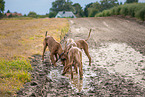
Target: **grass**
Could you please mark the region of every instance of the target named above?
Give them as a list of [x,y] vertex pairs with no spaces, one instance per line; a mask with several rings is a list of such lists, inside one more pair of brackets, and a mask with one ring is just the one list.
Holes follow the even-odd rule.
[[16,90],[20,90],[18,89],[22,88],[23,84],[27,82],[31,81],[31,76],[29,72],[27,72],[32,70],[32,68],[30,62],[28,60],[24,59],[20,58],[22,59],[17,59],[9,61],[7,60],[1,59],[0,62],[0,87],[1,85],[0,90],[1,94],[6,94],[6,93],[10,94],[14,94]]
[[60,42],[60,41],[68,31],[69,30],[69,26],[68,21],[69,20],[61,18],[59,19],[52,18],[52,19],[47,18],[43,19],[21,18],[11,18],[9,19],[4,19],[0,20],[0,96],[9,95],[14,95],[16,91],[17,91],[21,88],[22,88],[24,83],[31,81],[31,76],[29,72],[30,70],[31,72],[32,68],[28,58],[35,54],[39,54],[40,55],[42,54],[43,46],[43,40],[45,36],[45,32],[48,31],[48,35],[51,36],[53,36],[56,41]]
[[102,12],[95,15],[95,17],[102,17],[114,15],[118,15],[129,16],[134,17],[143,21],[145,21],[145,3],[131,3],[133,4],[128,4],[120,5],[116,7],[111,8],[113,9],[106,10]]

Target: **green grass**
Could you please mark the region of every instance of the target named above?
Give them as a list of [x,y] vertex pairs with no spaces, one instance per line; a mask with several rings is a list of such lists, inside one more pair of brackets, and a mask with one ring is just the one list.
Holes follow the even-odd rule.
[[10,61],[2,59],[0,61],[0,87],[1,85],[0,89],[1,93],[0,94],[6,94],[4,93],[12,94],[16,91],[20,89],[21,87],[22,89],[22,84],[27,83],[25,82],[30,82],[31,80],[31,74],[27,71],[31,71],[32,69],[30,62],[27,60],[22,58],[20,59],[21,58],[13,60]]
[[143,21],[145,20],[145,3],[133,3],[131,4],[119,5],[119,6],[111,8],[112,9],[106,10],[104,11],[95,15],[95,17],[104,17],[114,15],[118,15],[129,16],[134,17]]

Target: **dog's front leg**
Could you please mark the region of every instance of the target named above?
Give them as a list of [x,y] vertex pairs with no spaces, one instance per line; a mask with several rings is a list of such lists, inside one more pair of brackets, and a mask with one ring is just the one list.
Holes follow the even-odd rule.
[[56,62],[58,61],[58,54],[55,54]]
[[51,61],[54,66],[57,66],[55,61],[54,58],[54,54],[52,53],[51,52],[50,57]]
[[69,67],[68,66],[64,66],[63,72],[62,75],[65,75],[66,73],[69,69]]
[[45,44],[44,47],[42,57],[42,61],[44,61],[44,54],[47,46]]

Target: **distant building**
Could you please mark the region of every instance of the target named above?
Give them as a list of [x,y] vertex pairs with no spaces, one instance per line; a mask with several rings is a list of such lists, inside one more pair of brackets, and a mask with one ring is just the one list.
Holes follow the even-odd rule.
[[56,18],[68,18],[66,17],[72,18],[76,18],[76,16],[70,11],[59,11],[55,17]]
[[22,16],[22,14],[20,13],[6,13],[6,16],[9,17],[10,15],[15,16]]

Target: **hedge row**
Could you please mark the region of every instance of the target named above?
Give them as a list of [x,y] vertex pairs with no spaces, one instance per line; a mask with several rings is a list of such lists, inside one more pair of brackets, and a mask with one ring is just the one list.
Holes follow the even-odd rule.
[[142,20],[143,22],[145,19],[145,3],[131,3],[133,4],[128,4],[120,5],[116,7],[114,7],[108,10],[106,10],[102,12],[95,15],[95,17],[102,17],[114,15],[122,15],[127,16],[128,15],[132,17],[135,17]]

